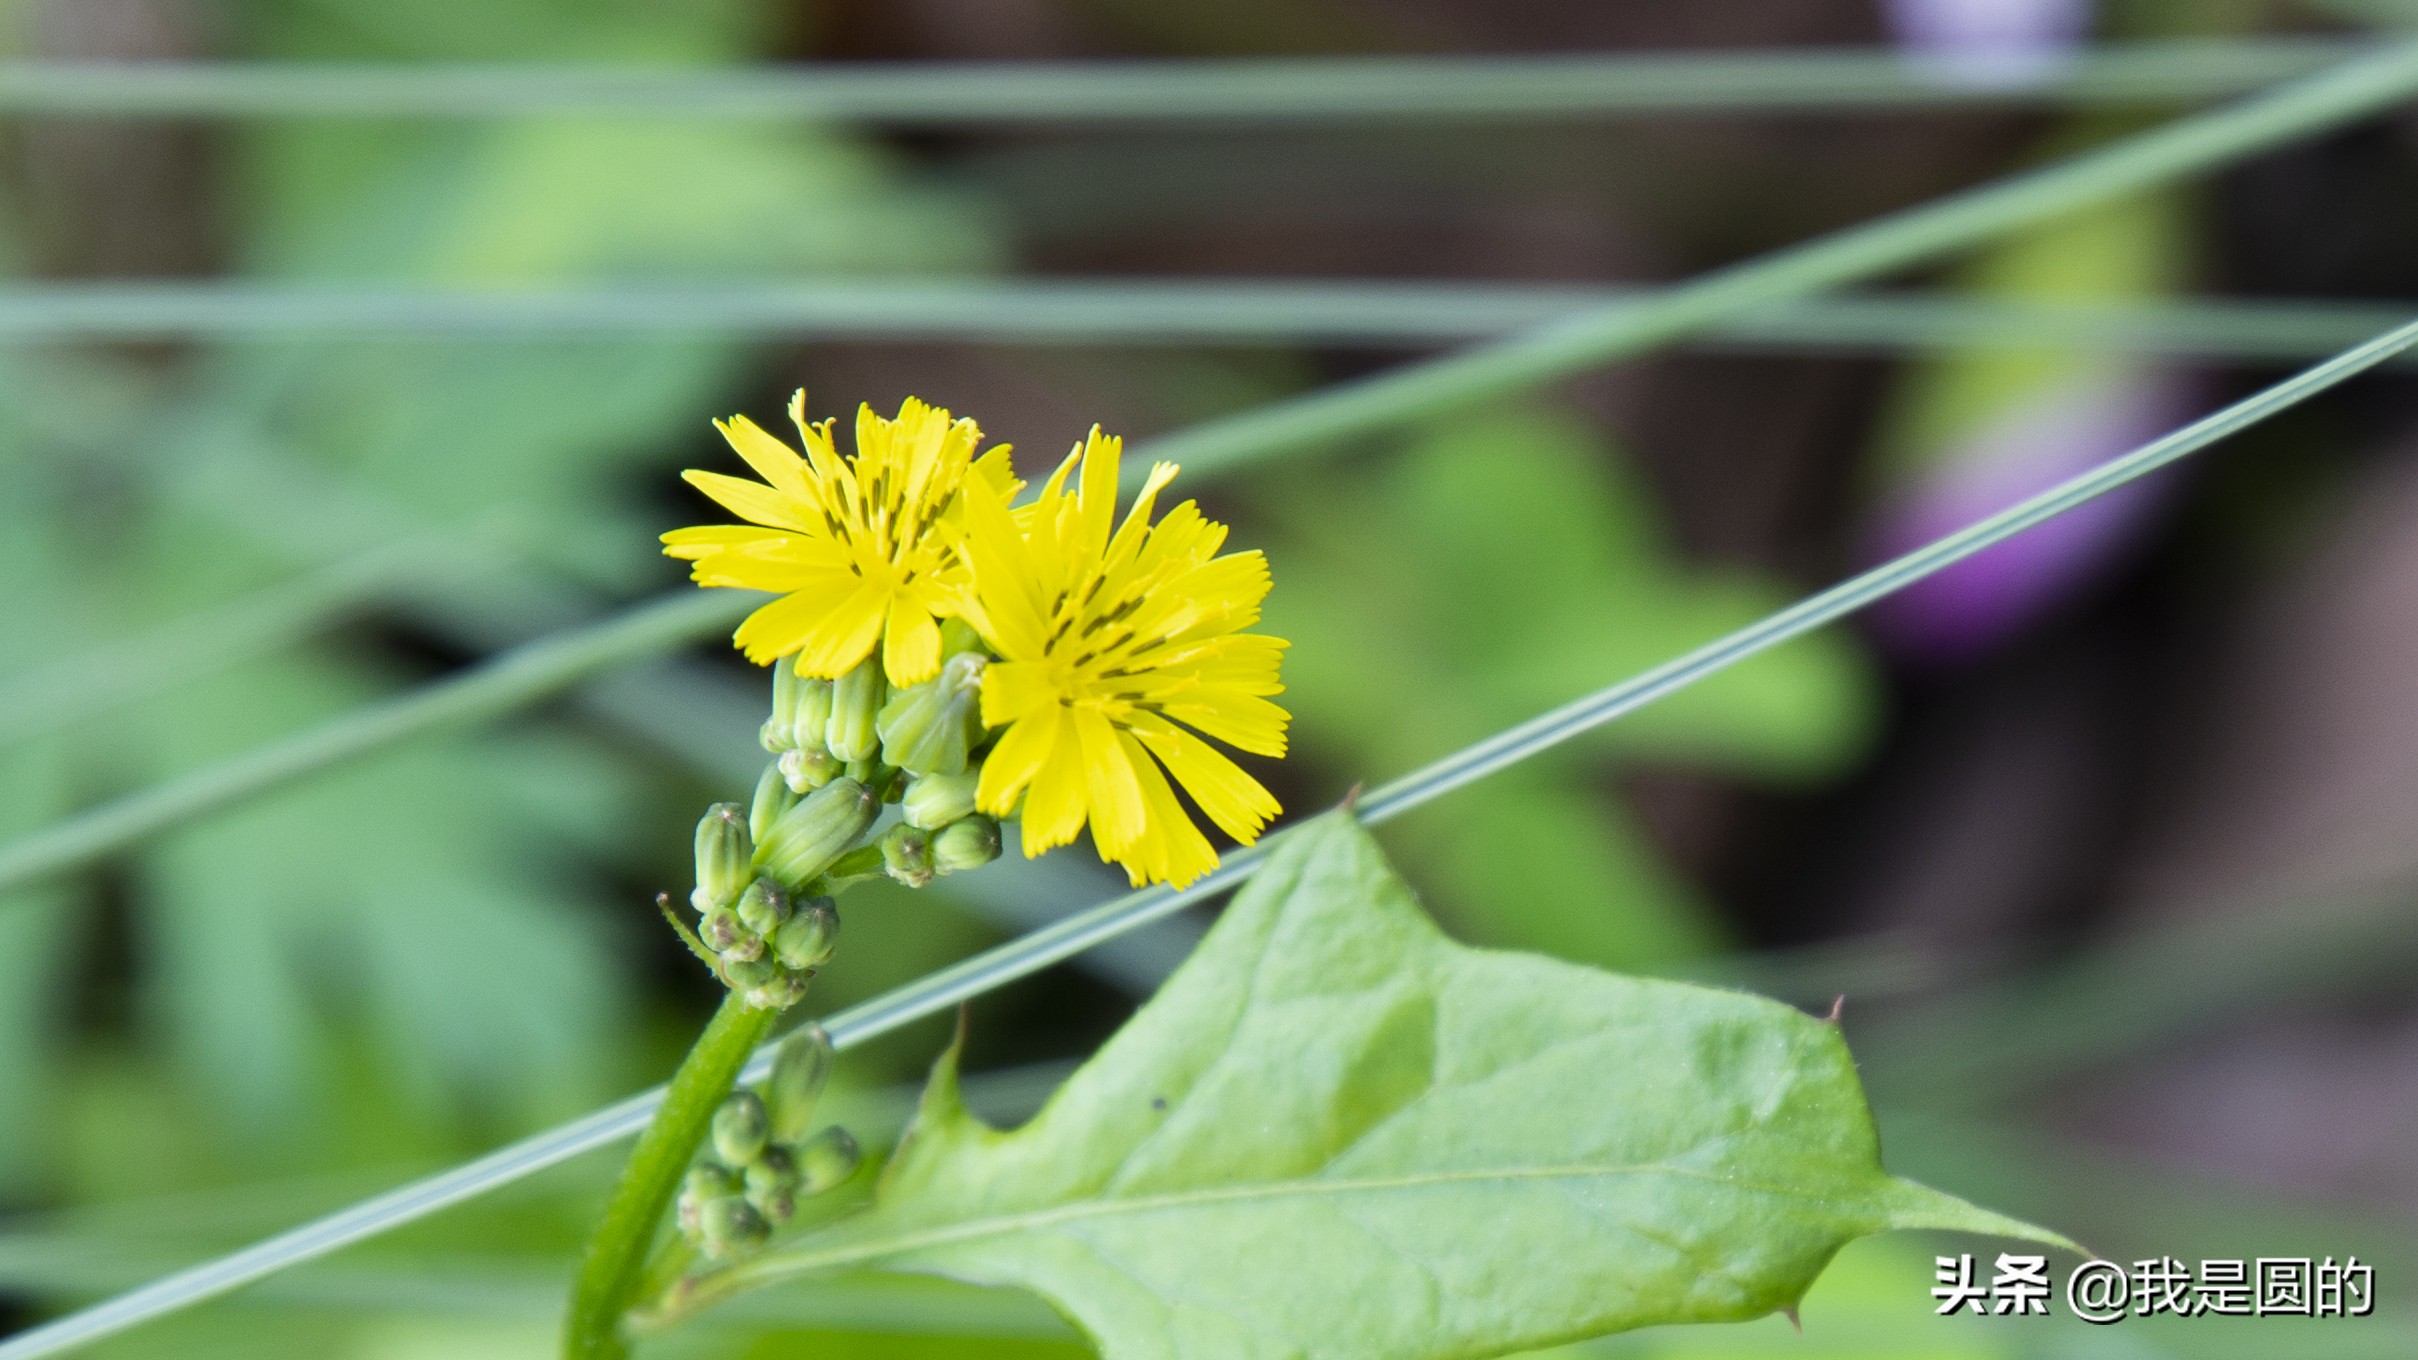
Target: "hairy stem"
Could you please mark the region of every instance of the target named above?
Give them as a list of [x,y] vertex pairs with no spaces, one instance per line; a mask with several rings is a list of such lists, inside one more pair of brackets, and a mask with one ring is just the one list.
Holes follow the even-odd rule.
[[750,1006],[734,992],[727,996],[672,1078],[663,1101],[636,1146],[581,1262],[566,1320],[563,1351],[566,1360],[619,1360],[628,1353],[620,1321],[635,1299],[655,1233],[718,1106],[730,1092],[739,1073],[777,1017],[778,1011]]

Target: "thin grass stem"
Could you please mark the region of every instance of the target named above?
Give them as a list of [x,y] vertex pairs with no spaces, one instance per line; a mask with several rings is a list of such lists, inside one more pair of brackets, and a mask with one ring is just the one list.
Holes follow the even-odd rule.
[[80,867],[233,804],[419,736],[507,713],[616,665],[691,642],[727,626],[760,598],[751,592],[690,592],[683,589],[589,627],[556,634],[501,654],[455,676],[347,714],[313,729],[69,817],[0,847],[0,893]]
[[[453,291],[303,287],[253,283],[111,283],[19,287],[0,292],[0,341],[328,335],[482,337],[684,333],[819,340],[980,342],[1019,345],[1326,345],[1419,347],[1488,338],[1589,313],[1662,306],[1669,289],[1576,284],[1513,286],[1456,282],[1000,280],[927,280],[687,287]],[[1801,298],[1714,321],[1691,341],[1699,347],[1832,351],[2001,345],[2262,361],[2321,358],[2393,324],[2400,311],[2384,304],[2315,300],[2227,299],[2119,302],[2002,300],[1946,294],[1894,293]]]
[[2110,44],[1998,80],[1975,81],[1885,48],[1525,56],[913,64],[699,69],[589,66],[17,61],[0,65],[0,112],[190,117],[395,117],[461,119],[543,115],[765,120],[841,120],[897,125],[1256,123],[1536,119],[1684,113],[1799,113],[1897,109],[2167,104],[2235,95],[2317,69],[2359,50],[2357,43],[2323,37],[2177,40]]
[[121,638],[0,681],[0,744],[23,740],[203,674],[293,644],[378,601],[453,574],[455,563],[442,544],[401,543],[371,550],[299,579],[288,580],[132,636]]

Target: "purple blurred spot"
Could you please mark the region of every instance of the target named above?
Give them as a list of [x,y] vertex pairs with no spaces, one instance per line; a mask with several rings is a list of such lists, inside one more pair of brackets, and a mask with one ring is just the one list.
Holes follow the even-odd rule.
[[[1881,509],[1870,541],[1875,561],[1903,553],[2007,507],[2182,425],[2195,408],[2195,380],[2178,370],[2118,368],[2073,380],[2013,409],[1932,465]],[[2126,486],[2026,531],[1881,602],[1869,613],[1870,632],[1886,650],[1917,663],[1953,663],[1985,653],[2008,640],[2107,574],[2139,539],[2173,480],[2169,472]]]
[[1890,30],[1906,55],[1943,84],[1996,87],[2026,84],[2054,72],[2085,40],[2094,16],[2094,0],[1886,0]]

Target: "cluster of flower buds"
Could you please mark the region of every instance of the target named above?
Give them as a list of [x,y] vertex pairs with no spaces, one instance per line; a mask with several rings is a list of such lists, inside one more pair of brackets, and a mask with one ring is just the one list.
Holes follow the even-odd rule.
[[833,1060],[829,1039],[819,1027],[810,1027],[782,1041],[771,1073],[761,1090],[739,1089],[724,1101],[712,1120],[710,1150],[689,1169],[678,1199],[676,1217],[683,1238],[708,1259],[723,1262],[760,1246],[776,1228],[792,1219],[801,1200],[825,1192],[847,1180],[859,1166],[860,1150],[846,1130],[836,1125],[807,1133]]
[[762,1009],[783,1009],[801,1000],[812,973],[832,955],[840,922],[832,899],[809,893],[872,826],[880,811],[879,799],[854,780],[836,779],[804,798],[796,798],[776,776],[765,780],[751,809],[728,803],[714,804],[696,828],[696,886],[690,898],[700,917],[692,941],[728,985]]
[[811,798],[851,780],[885,802],[897,801],[903,816],[878,838],[878,870],[911,887],[925,887],[934,877],[981,866],[996,858],[1001,845],[998,823],[974,809],[980,773],[977,751],[989,735],[980,718],[981,679],[989,661],[972,632],[953,621],[943,628],[944,661],[937,675],[917,684],[895,689],[887,684],[878,654],[835,681],[801,676],[788,658],[775,664],[773,712],[762,732],[763,745],[776,754],[781,783],[791,794]]

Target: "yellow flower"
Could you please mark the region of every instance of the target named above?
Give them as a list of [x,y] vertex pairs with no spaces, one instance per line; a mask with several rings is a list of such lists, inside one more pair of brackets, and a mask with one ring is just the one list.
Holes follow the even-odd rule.
[[938,528],[969,478],[1007,497],[1016,493],[1004,444],[975,460],[981,437],[977,424],[908,397],[893,420],[860,406],[855,427],[856,456],[844,460],[833,447],[830,421],[807,423],[802,389],[790,402],[789,413],[804,439],[804,458],[742,415],[715,425],[764,483],[692,469],[684,479],[750,524],[686,528],[662,535],[666,554],[693,561],[693,578],[702,585],[748,588],[783,594],[744,620],[733,640],[759,665],[795,653],[801,674],[835,679],[859,665],[880,643],[886,672],[893,685],[911,685],[935,674],[943,656],[935,614],[964,575]]
[[[1150,524],[1156,496],[1177,470],[1159,463],[1122,524],[1114,524],[1121,443],[1095,428],[1026,508],[1010,510],[1010,495],[985,482],[968,481],[959,532],[971,582],[954,608],[998,654],[982,677],[982,721],[1003,733],[983,764],[976,802],[989,815],[1008,816],[1023,796],[1023,849],[1028,858],[1071,841],[1087,822],[1102,859],[1124,864],[1133,882],[1189,883],[1216,865],[1217,855],[1175,796],[1165,775],[1170,773],[1212,822],[1247,845],[1280,809],[1266,789],[1191,729],[1254,753],[1282,756],[1288,714],[1266,697],[1278,694],[1282,639],[1238,631],[1254,623],[1270,583],[1265,557],[1256,550],[1217,556],[1227,532],[1187,501]],[[1079,464],[1079,491],[1066,484]]]

